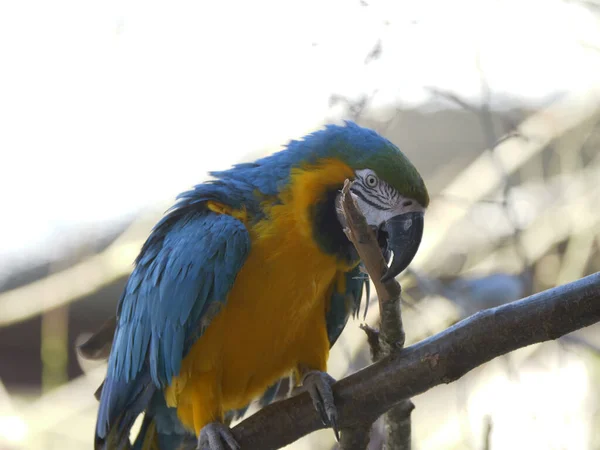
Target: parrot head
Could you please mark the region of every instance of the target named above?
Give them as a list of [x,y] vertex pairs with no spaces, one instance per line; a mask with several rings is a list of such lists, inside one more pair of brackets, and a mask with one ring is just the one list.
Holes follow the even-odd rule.
[[[413,164],[395,145],[374,131],[346,121],[346,126],[331,125],[309,137],[308,142],[310,148],[327,148],[326,154],[320,157],[333,157],[342,161],[352,170],[353,174],[350,191],[368,224],[376,231],[381,248],[387,259],[393,254],[392,260],[381,281],[386,281],[396,276],[406,269],[416,254],[420,244],[424,228],[424,214],[429,202],[429,196],[423,179]],[[344,228],[345,224],[340,208],[341,193],[338,189],[335,202],[337,219]]]
[[[381,249],[388,260],[391,251],[393,258],[381,281],[386,281],[395,277],[408,267],[418,250],[422,237],[424,226],[424,215],[429,199],[421,197],[418,201],[419,195],[411,195],[411,193],[394,188],[392,184],[381,177],[372,169],[360,169],[355,172],[355,177],[351,187],[350,192],[354,198],[358,207],[368,223],[376,232]],[[339,218],[340,222],[344,221],[343,216]],[[337,201],[341,202],[341,193]]]

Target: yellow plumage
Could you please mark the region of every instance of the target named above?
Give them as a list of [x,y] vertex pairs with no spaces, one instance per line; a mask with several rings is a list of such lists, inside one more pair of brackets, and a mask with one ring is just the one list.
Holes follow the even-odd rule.
[[[230,292],[225,305],[184,359],[180,374],[164,392],[169,406],[176,406],[180,419],[184,425],[198,433],[208,423],[222,420],[226,410],[241,408],[260,395],[272,383],[302,366],[315,370],[325,371],[329,350],[325,316],[333,289],[345,290],[343,274],[351,268],[331,255],[325,254],[313,240],[312,219],[313,207],[331,186],[338,186],[354,172],[346,165],[336,159],[328,159],[315,166],[294,170],[288,188],[279,195],[279,203],[264,201],[263,208],[267,218],[250,227],[251,251]],[[246,211],[234,211],[225,205],[212,204],[208,207],[215,212],[231,215],[246,223]]]

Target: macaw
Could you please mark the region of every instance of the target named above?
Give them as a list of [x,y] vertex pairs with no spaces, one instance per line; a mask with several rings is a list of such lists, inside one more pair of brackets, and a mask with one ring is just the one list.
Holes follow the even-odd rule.
[[251,401],[262,396],[268,402],[279,381],[290,374],[309,392],[324,423],[337,431],[337,414],[331,388],[334,379],[326,373],[329,350],[342,331],[350,315],[359,309],[364,279],[357,252],[343,231],[343,217],[340,210],[340,191],[346,179],[353,181],[350,191],[368,224],[377,231],[382,249],[394,254],[384,279],[395,277],[410,264],[422,239],[424,213],[429,201],[426,187],[417,169],[395,145],[372,130],[347,122],[342,126],[330,125],[299,140],[292,140],[283,150],[251,163],[238,164],[227,170],[210,173],[215,178],[179,195],[178,201],[155,226],[141,250],[118,305],[115,335],[108,360],[107,374],[101,390],[95,435],[95,449],[129,448],[129,433],[135,418],[145,411],[145,418],[134,449],[167,449],[166,438],[193,433],[200,449],[240,448],[226,424],[227,417],[244,410]]

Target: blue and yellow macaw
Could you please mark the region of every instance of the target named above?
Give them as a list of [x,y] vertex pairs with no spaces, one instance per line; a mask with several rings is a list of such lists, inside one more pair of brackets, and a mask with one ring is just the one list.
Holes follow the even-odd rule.
[[423,231],[423,215],[429,201],[425,184],[415,167],[397,147],[373,131],[348,122],[343,126],[331,125],[298,141],[291,141],[284,150],[251,163],[237,165],[228,170],[210,173],[215,178],[180,195],[176,204],[154,228],[140,252],[117,309],[116,330],[100,399],[95,438],[95,449],[129,448],[129,433],[134,420],[143,412],[147,413],[134,448],[164,450],[187,433],[194,433],[200,448],[239,448],[224,420],[233,411],[243,410],[253,399],[272,396],[278,381],[292,373],[307,388],[322,419],[336,430],[337,415],[330,386],[333,380],[326,372],[329,350],[344,328],[349,315],[359,309],[364,279],[359,270],[359,257],[344,232],[339,208],[340,190],[346,179],[354,180],[350,191],[370,226],[378,231],[381,245],[394,255],[385,278],[394,277],[407,267],[417,251]]

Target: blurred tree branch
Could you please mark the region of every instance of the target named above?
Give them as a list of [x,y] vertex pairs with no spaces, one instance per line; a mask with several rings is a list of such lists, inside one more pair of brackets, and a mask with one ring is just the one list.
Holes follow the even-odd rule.
[[147,234],[160,215],[151,214],[135,220],[114,242],[103,251],[75,264],[70,267],[18,288],[0,294],[0,327],[11,325],[31,318],[43,313],[85,297],[97,291],[122,277],[127,276],[132,270],[132,262],[139,251]]
[[[439,260],[439,248],[446,238],[448,232],[458,221],[464,217],[469,207],[503,187],[503,180],[527,163],[532,157],[542,152],[551,141],[583,122],[597,116],[600,112],[600,85],[595,85],[580,91],[570,93],[524,120],[509,136],[500,139],[492,151],[484,152],[468,166],[443,190],[439,198],[434,198],[428,210],[428,223],[436,223],[436,234],[429,234],[429,239],[424,240],[412,266],[417,269],[431,269]],[[454,203],[444,201],[444,198],[462,198],[460,209]],[[498,170],[498,163],[504,168],[502,174]]]
[[[501,355],[525,346],[558,338],[568,333],[600,321],[600,272],[574,282],[542,292],[512,303],[479,312],[436,335],[384,358],[378,362],[337,382],[333,387],[340,416],[340,428],[350,428],[372,421],[405,399],[422,393],[440,384],[455,381],[476,367]],[[276,449],[295,441],[301,437],[324,427],[314,409],[308,393],[270,405],[237,425],[233,430],[242,448]]]

